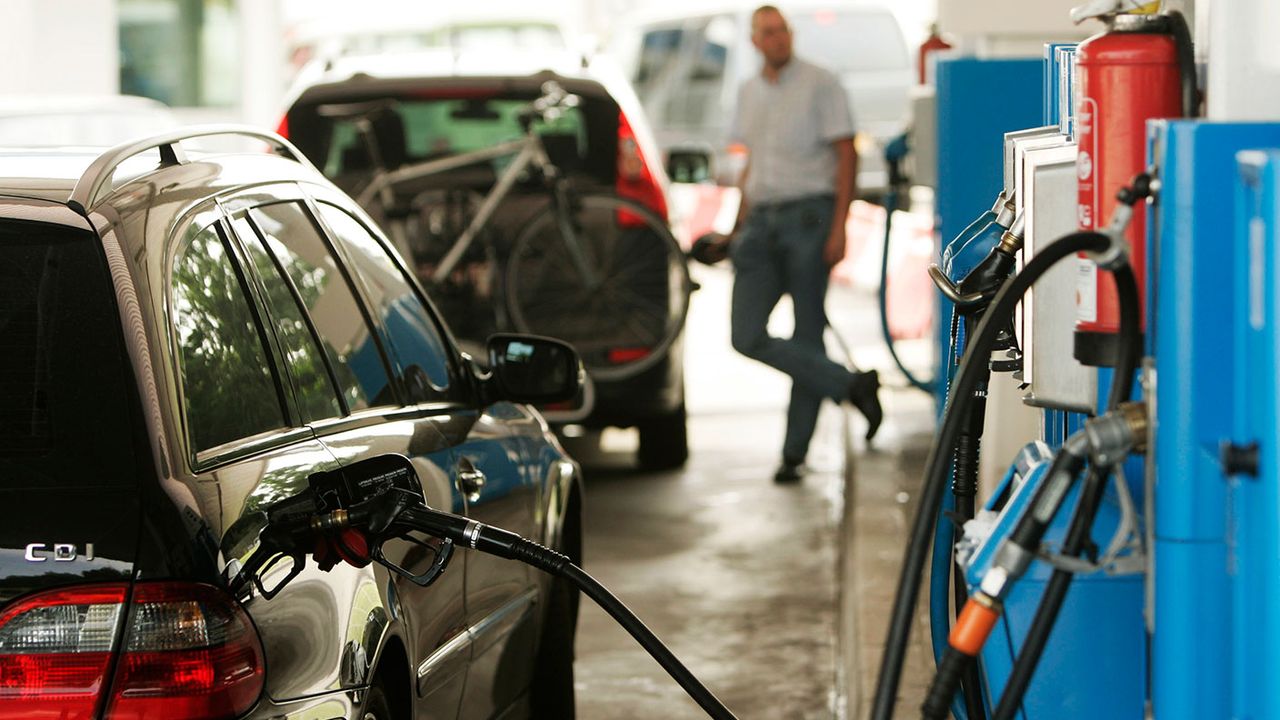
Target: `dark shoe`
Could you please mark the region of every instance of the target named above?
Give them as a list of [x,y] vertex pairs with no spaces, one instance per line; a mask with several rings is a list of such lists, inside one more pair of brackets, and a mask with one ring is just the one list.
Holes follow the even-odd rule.
[[800,482],[803,476],[802,464],[798,462],[793,462],[784,459],[774,475],[774,482],[778,484],[794,484]]
[[868,441],[872,440],[878,430],[883,418],[883,411],[877,393],[880,386],[877,371],[871,370],[857,375],[851,383],[848,400],[867,418],[868,426],[865,437]]

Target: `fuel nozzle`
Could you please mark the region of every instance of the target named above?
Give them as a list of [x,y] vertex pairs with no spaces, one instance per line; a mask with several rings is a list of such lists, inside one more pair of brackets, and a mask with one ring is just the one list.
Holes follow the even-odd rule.
[[[971,336],[989,304],[1006,280],[1013,274],[1018,252],[1022,247],[1025,225],[1024,216],[1017,216],[1007,228],[992,222],[999,232],[998,239],[982,261],[973,267],[957,284],[936,265],[931,265],[928,272],[944,296],[954,304],[957,315],[964,320],[964,337]],[[1006,327],[1001,329],[992,348],[993,356],[992,371],[1018,371],[1022,366],[1011,318]],[[963,343],[961,338],[956,338],[956,355],[962,354]]]

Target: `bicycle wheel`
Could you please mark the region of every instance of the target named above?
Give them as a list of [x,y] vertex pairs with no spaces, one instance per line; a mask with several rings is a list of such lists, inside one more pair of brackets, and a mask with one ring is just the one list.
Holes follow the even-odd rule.
[[[692,286],[684,254],[663,220],[634,201],[603,194],[570,195],[565,218],[559,218],[554,203],[535,217],[517,237],[507,262],[505,287],[511,319],[518,331],[556,337],[573,344],[595,380],[614,380],[633,376],[660,361],[683,329]],[[571,230],[578,247],[571,247],[562,230],[561,219]]]

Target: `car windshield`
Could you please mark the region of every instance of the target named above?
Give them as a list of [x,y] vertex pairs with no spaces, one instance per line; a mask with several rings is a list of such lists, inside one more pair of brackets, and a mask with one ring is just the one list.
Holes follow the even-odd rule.
[[[422,160],[489,148],[500,143],[520,138],[524,134],[517,115],[528,101],[523,99],[470,98],[462,99],[421,99],[405,98],[389,102],[368,112],[344,117],[322,107],[320,115],[330,114],[334,120],[329,130],[324,165],[325,175],[337,177],[373,168],[377,164],[371,156],[370,145],[375,146],[382,164],[389,169]],[[562,163],[566,157],[582,159],[586,150],[586,129],[579,109],[573,109],[551,122],[539,122],[535,126],[555,159]],[[499,172],[511,158],[495,161],[494,169]]]
[[886,12],[874,12],[815,10],[794,13],[788,16],[794,32],[796,52],[813,62],[838,73],[908,69],[909,58],[899,27],[894,17]]
[[136,415],[127,383],[131,377],[124,354],[120,322],[103,255],[91,234],[48,224],[5,220],[0,222],[0,489],[37,486],[112,485],[136,482],[133,425]]

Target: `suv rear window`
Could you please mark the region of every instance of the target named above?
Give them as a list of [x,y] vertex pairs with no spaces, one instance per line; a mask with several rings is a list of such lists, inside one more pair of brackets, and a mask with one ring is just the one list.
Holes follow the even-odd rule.
[[[485,149],[524,136],[517,115],[525,100],[473,98],[465,99],[401,100],[379,111],[371,124],[384,164],[391,168],[416,161]],[[326,175],[333,176],[371,167],[368,146],[370,139],[361,136],[357,119],[337,118],[332,126],[327,155],[323,168]],[[551,124],[539,123],[536,127],[546,142],[559,152],[558,162],[579,165],[585,154],[587,141],[581,112],[574,108]],[[497,173],[512,159],[508,156],[495,161],[492,166]]]
[[129,385],[131,381],[114,297],[102,252],[91,234],[59,226],[8,220],[0,222],[0,489],[25,486],[122,485],[135,482],[133,443],[136,419]]
[[[536,88],[525,91],[508,89],[493,91],[482,88],[425,88],[421,94],[343,97],[332,93],[332,99],[317,103],[302,101],[288,112],[290,137],[329,178],[348,191],[358,190],[379,165],[388,169],[459,153],[490,148],[496,144],[522,137],[517,111],[537,96]],[[600,183],[614,183],[617,142],[618,105],[593,93],[554,123],[538,125],[552,160],[567,172],[585,173]],[[508,155],[488,165],[450,172],[449,178],[475,186],[488,185],[513,158]]]

